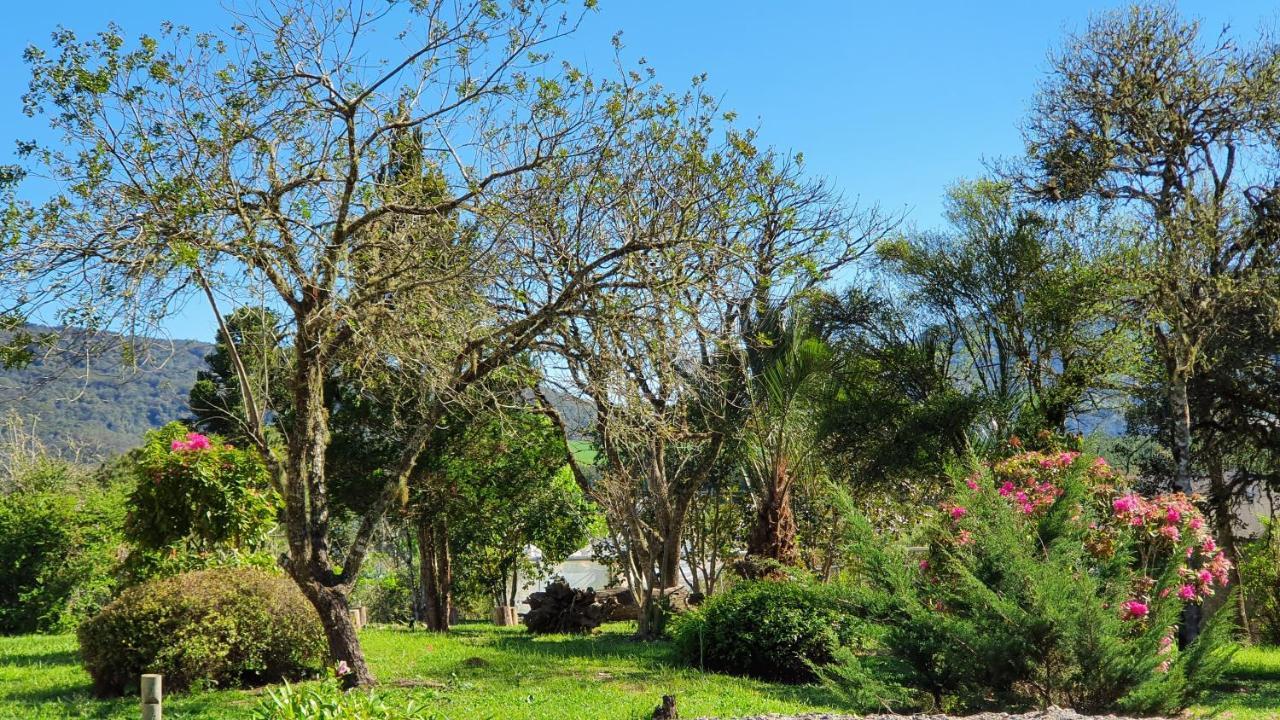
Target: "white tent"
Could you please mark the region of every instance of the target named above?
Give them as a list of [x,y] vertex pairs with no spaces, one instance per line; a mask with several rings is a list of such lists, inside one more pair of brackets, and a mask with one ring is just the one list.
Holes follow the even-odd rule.
[[[518,612],[525,612],[529,608],[523,603],[529,595],[542,589],[549,580],[555,577],[563,577],[573,588],[587,588],[602,589],[610,585],[611,578],[609,568],[596,560],[592,547],[588,545],[575,552],[565,560],[552,568],[548,574],[527,578],[523,576],[518,577],[518,591],[516,595],[516,607]],[[533,546],[528,546],[525,551],[530,560],[536,561],[542,558],[541,550]]]
[[[528,608],[524,603],[529,595],[542,589],[553,578],[562,576],[572,588],[592,588],[598,590],[615,585],[625,585],[625,580],[619,576],[616,583],[611,583],[612,578],[608,567],[596,559],[592,546],[587,545],[574,553],[564,561],[555,566],[546,574],[535,577],[518,577],[518,589],[515,605],[519,613],[527,612]],[[529,560],[538,561],[542,556],[541,550],[531,545],[525,548]],[[684,579],[690,569],[685,565],[678,585],[688,587]]]

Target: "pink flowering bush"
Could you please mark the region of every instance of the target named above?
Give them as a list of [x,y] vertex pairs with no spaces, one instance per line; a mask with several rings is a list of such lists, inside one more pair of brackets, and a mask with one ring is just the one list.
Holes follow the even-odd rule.
[[884,645],[907,668],[899,683],[922,690],[938,704],[975,708],[1056,704],[1094,711],[1113,709],[1163,713],[1178,709],[1212,681],[1230,656],[1229,612],[1215,616],[1196,642],[1180,648],[1174,639],[1183,608],[1201,601],[1226,587],[1230,565],[1210,535],[1195,498],[1175,494],[1144,498],[1124,488],[1125,482],[1104,460],[1070,452],[1021,452],[990,464],[957,482],[953,494],[924,522],[921,553],[905,558],[866,532],[856,552],[868,562],[863,575],[869,594],[868,608],[888,629]]
[[191,432],[178,422],[148,433],[144,446],[135,452],[133,469],[136,484],[128,499],[128,512],[125,525],[127,536],[144,550],[162,550],[169,555],[180,550],[199,554],[226,551],[255,551],[275,523],[278,499],[269,482],[265,467],[256,453],[235,448],[217,438]]

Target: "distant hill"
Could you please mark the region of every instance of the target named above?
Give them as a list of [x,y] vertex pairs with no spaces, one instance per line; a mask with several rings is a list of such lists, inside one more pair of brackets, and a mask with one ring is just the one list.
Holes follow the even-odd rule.
[[[144,432],[189,415],[187,396],[199,370],[206,369],[205,356],[213,350],[212,344],[198,341],[144,339],[135,343],[136,349],[126,353],[122,337],[102,333],[91,338],[77,331],[60,331],[48,328],[32,328],[37,332],[62,334],[62,341],[22,369],[0,370],[0,420],[16,413],[50,451],[88,461],[101,460],[139,446]],[[594,408],[587,401],[547,388],[548,399],[560,409],[580,454],[593,455],[588,439],[594,419]],[[95,351],[86,353],[85,346],[90,344]],[[137,358],[126,363],[126,356]]]
[[[102,333],[91,338],[78,331],[62,331],[62,339],[49,351],[37,354],[36,361],[21,369],[0,370],[0,418],[16,412],[36,434],[48,449],[63,455],[77,455],[84,460],[98,460],[138,447],[144,432],[188,415],[187,396],[198,370],[205,368],[204,356],[212,350],[211,344],[196,341],[143,339],[127,352],[122,337]],[[49,328],[35,328],[42,332],[59,333]],[[91,343],[92,353],[85,349]]]

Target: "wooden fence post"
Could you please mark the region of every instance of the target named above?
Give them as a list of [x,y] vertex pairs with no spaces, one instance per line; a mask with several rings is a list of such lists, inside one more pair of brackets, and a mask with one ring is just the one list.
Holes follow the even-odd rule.
[[141,678],[141,714],[142,720],[162,720],[162,674],[143,674]]

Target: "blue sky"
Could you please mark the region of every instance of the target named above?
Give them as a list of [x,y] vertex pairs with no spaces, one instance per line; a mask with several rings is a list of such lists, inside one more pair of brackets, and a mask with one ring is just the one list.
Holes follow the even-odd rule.
[[[1021,149],[1018,126],[1044,73],[1046,53],[1069,31],[1082,29],[1090,13],[1124,4],[1115,2],[900,2],[720,0],[602,0],[564,52],[570,60],[601,66],[611,57],[610,36],[621,29],[629,60],[643,56],[669,86],[680,86],[697,73],[708,73],[708,86],[773,146],[804,152],[810,170],[829,177],[849,198],[907,213],[912,224],[931,228],[941,223],[941,197],[948,183],[983,173],[983,160],[1016,155]],[[19,112],[26,71],[20,53],[28,43],[46,44],[51,30],[60,24],[82,33],[94,32],[114,20],[130,35],[154,31],[163,19],[211,30],[226,24],[226,14],[216,0],[189,0],[185,2],[52,0],[11,4],[0,30],[0,159],[9,154],[13,139],[33,137],[37,129]],[[1276,4],[1257,0],[1178,2],[1184,14],[1201,19],[1211,31],[1229,23],[1239,38],[1248,39],[1259,26],[1280,23]],[[211,339],[213,324],[207,312],[193,306],[168,325],[172,336]]]

